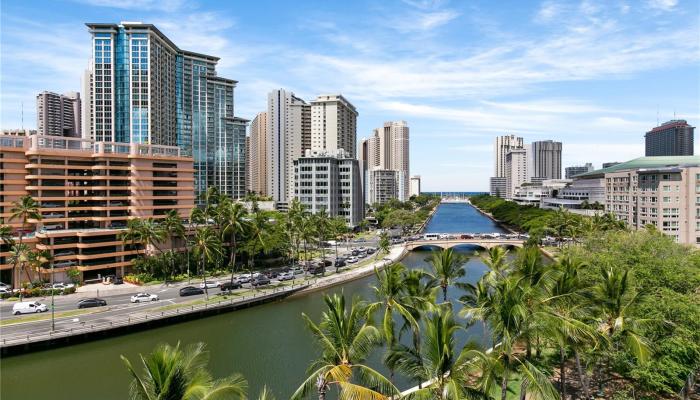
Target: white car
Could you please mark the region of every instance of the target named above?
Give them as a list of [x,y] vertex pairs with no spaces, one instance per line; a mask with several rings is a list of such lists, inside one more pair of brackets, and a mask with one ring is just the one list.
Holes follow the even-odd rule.
[[294,273],[290,271],[288,272],[283,272],[279,274],[277,278],[280,281],[294,280]]
[[208,288],[208,289],[212,288],[216,288],[220,286],[221,285],[220,282],[216,281],[207,281],[202,283],[198,286],[202,289]]
[[138,303],[142,302],[155,301],[159,300],[159,299],[158,295],[146,293],[139,293],[135,295],[132,295],[130,299],[131,303]]
[[7,284],[0,282],[0,288],[7,289],[7,290],[11,290],[11,286]]
[[354,256],[350,257],[347,260],[348,263],[354,263],[358,262],[358,258]]
[[74,284],[58,283],[54,283],[52,286],[53,289],[62,290],[74,287],[75,286]]
[[19,302],[13,305],[13,309],[12,311],[13,315],[16,315],[28,313],[35,313],[46,312],[48,309],[46,305],[38,302],[39,301],[32,301],[28,302]]

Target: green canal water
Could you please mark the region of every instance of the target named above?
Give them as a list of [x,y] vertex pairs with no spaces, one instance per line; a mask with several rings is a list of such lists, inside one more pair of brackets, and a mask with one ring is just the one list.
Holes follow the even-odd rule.
[[[375,278],[368,277],[320,292],[234,312],[98,341],[2,359],[0,363],[0,396],[1,400],[33,399],[70,400],[83,399],[120,400],[128,397],[130,379],[119,356],[124,355],[135,363],[139,353],[147,353],[159,343],[184,343],[205,342],[210,352],[210,369],[216,377],[222,377],[238,372],[249,381],[251,397],[255,397],[265,384],[280,399],[288,398],[304,379],[307,366],[317,355],[311,335],[306,329],[301,318],[302,311],[317,321],[324,307],[322,297],[324,293],[343,293],[347,296],[360,296],[370,299]],[[500,228],[467,204],[442,204],[426,228],[426,232],[503,232]],[[460,247],[455,250],[471,256],[465,265],[466,271],[465,281],[476,281],[486,269],[478,257],[473,256],[475,249],[468,246]],[[426,260],[431,250],[410,252],[402,261],[409,268],[428,268]],[[477,324],[459,336],[460,344],[470,340],[484,341],[482,327]],[[368,362],[381,371],[386,372],[381,363],[382,349],[377,349]],[[401,390],[414,385],[398,376],[395,382]],[[450,289],[449,296],[454,300],[460,296],[459,290]]]

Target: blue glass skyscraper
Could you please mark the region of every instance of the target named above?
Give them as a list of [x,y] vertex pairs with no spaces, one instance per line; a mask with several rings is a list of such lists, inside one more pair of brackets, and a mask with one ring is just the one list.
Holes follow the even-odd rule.
[[[235,80],[218,77],[215,68],[219,58],[180,49],[153,25],[134,22],[124,22],[117,24],[87,23],[92,37],[92,92],[88,99],[92,117],[91,131],[84,136],[103,141],[141,143],[178,146],[186,154],[193,155],[195,168],[195,192],[202,193],[210,186],[216,186],[224,193],[236,199],[246,194],[236,181],[238,173],[216,163],[228,164],[230,158],[219,156],[231,150],[232,143],[239,142],[240,126],[233,125]],[[246,133],[244,128],[242,142],[244,147]],[[240,180],[246,178],[244,169]]]

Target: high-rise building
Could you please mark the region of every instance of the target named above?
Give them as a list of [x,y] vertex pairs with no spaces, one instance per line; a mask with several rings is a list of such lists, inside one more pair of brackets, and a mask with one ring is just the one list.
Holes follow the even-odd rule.
[[507,170],[506,159],[509,152],[523,149],[523,138],[513,135],[497,136],[494,142],[494,176],[490,178],[490,192],[492,196],[505,197],[507,192],[506,187],[506,180]]
[[268,195],[267,177],[268,169],[268,149],[267,144],[268,140],[267,129],[267,112],[260,112],[255,117],[251,123],[249,142],[249,173],[250,181],[249,186],[251,192],[261,195]]
[[237,117],[224,119],[224,123],[229,126],[222,127],[222,134],[216,136],[219,141],[216,145],[216,149],[215,158],[213,164],[215,168],[212,184],[218,188],[221,192],[228,194],[235,199],[239,199],[245,196],[246,192],[246,165],[245,154],[246,132],[249,120]]
[[505,195],[508,200],[512,198],[516,188],[528,181],[528,172],[527,151],[524,149],[514,149],[506,154],[506,162],[505,166],[506,180],[506,191]]
[[504,136],[499,136],[495,138],[494,145],[494,177],[506,177],[506,156],[510,151],[524,148],[523,138],[512,135],[508,135]]
[[339,93],[335,95],[319,95],[315,100],[311,101],[311,149],[316,150],[324,150],[333,151],[337,149],[343,149],[348,157],[356,158],[356,130],[358,113],[353,105]]
[[46,91],[36,95],[37,132],[41,135],[61,136],[72,137],[80,137],[82,128],[81,117],[82,115],[80,94],[75,92],[69,92],[62,95]]
[[[382,128],[374,129],[371,137],[362,140],[362,152],[360,156],[363,162],[363,168],[366,174],[371,170],[381,169],[391,171],[398,171],[394,175],[398,180],[395,184],[397,191],[396,198],[402,201],[407,200],[410,196],[410,169],[409,146],[409,128],[405,121],[391,121],[385,122]],[[366,184],[366,201],[371,204],[369,193],[370,188]],[[391,174],[385,174],[386,177]]]
[[[9,261],[9,251],[4,244],[0,245],[0,280],[19,288],[21,281],[32,280],[51,281],[51,273],[57,282],[68,281],[67,270],[77,267],[81,281],[106,276],[123,276],[130,271],[134,259],[147,251],[145,243],[124,243],[121,238],[129,220],[136,218],[164,218],[169,211],[175,210],[181,218],[187,218],[194,206],[193,175],[194,171],[191,157],[184,157],[178,147],[102,142],[78,138],[33,135],[29,136],[0,136],[0,224],[10,226],[16,236],[19,229],[30,229],[32,234],[24,236],[24,243],[31,247],[49,252],[52,266],[28,270],[23,273]],[[29,195],[37,202],[41,220],[29,219],[26,224],[16,219],[8,220],[12,203],[24,195]],[[157,245],[161,250],[186,247],[181,239],[167,239]]]
[[645,134],[645,156],[681,156],[694,154],[694,131],[695,127],[690,126],[685,120],[672,120],[654,128]]
[[555,179],[561,179],[562,161],[562,143],[549,140],[544,141],[536,141],[527,146],[528,154],[528,179],[534,178]]
[[383,204],[393,199],[397,199],[399,189],[398,185],[399,181],[399,171],[383,169],[378,167],[368,169],[366,202],[371,205],[378,204]]
[[93,87],[94,83],[93,82],[92,63],[90,63],[86,69],[85,69],[81,78],[81,92],[83,97],[81,103],[81,135],[83,139],[94,140],[93,134],[94,130],[94,117],[93,113],[94,109],[92,100],[92,96],[94,92]]
[[574,166],[566,167],[565,170],[565,179],[570,179],[575,176],[581,174],[588,172],[590,172],[594,170],[593,164],[591,163],[586,163],[585,165],[581,166]]
[[[91,103],[91,133],[84,136],[101,141],[179,146],[185,154],[193,155],[195,168],[195,191],[199,194],[222,179],[217,172],[223,170],[215,165],[218,144],[233,136],[234,124],[230,123],[234,115],[234,91],[237,81],[217,76],[216,67],[219,58],[180,49],[153,25],[136,22],[123,22],[119,24],[87,23],[92,37],[92,61],[82,85],[92,87],[89,98]],[[233,197],[232,188],[220,188],[223,193]]]
[[311,107],[293,93],[282,89],[276,89],[268,94],[267,129],[267,151],[268,157],[267,170],[267,191],[274,201],[286,203],[294,197],[294,160],[304,156],[305,146],[309,146],[311,129],[309,125]]
[[296,177],[295,182],[295,195],[307,211],[314,213],[325,212],[331,217],[338,216],[344,217],[349,227],[356,227],[364,217],[364,208],[359,165],[357,160],[346,155],[344,150],[339,149],[334,151],[326,151],[307,150],[304,156],[294,161]]
[[419,196],[421,192],[421,177],[418,175],[410,177],[410,196]]

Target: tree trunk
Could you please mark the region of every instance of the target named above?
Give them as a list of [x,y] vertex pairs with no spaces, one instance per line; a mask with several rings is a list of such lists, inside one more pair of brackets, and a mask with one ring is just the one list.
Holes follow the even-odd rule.
[[522,400],[526,400],[526,395],[527,391],[526,389],[525,380],[522,380],[521,383],[519,399]]
[[579,354],[576,350],[575,355],[575,360],[579,377],[581,387],[584,394],[584,399],[590,399],[589,387],[587,379],[587,374],[584,373],[581,363]]
[[205,264],[205,260],[204,255],[202,255],[201,262],[201,271],[202,277],[204,284],[205,295],[207,300],[208,300],[208,288],[206,282]]
[[566,378],[566,374],[565,361],[566,361],[564,348],[563,345],[560,349],[560,384],[561,400],[565,400],[567,396]]
[[236,246],[235,233],[232,233],[231,248],[231,257],[230,261],[231,267],[231,277],[230,281],[231,285],[231,289],[233,289],[234,280],[234,276],[236,259]]
[[501,400],[507,400],[507,390],[508,376],[508,372],[504,370],[504,373],[501,384]]
[[442,286],[443,294],[443,301],[446,302],[447,302],[447,288],[448,290],[447,284],[443,284]]

